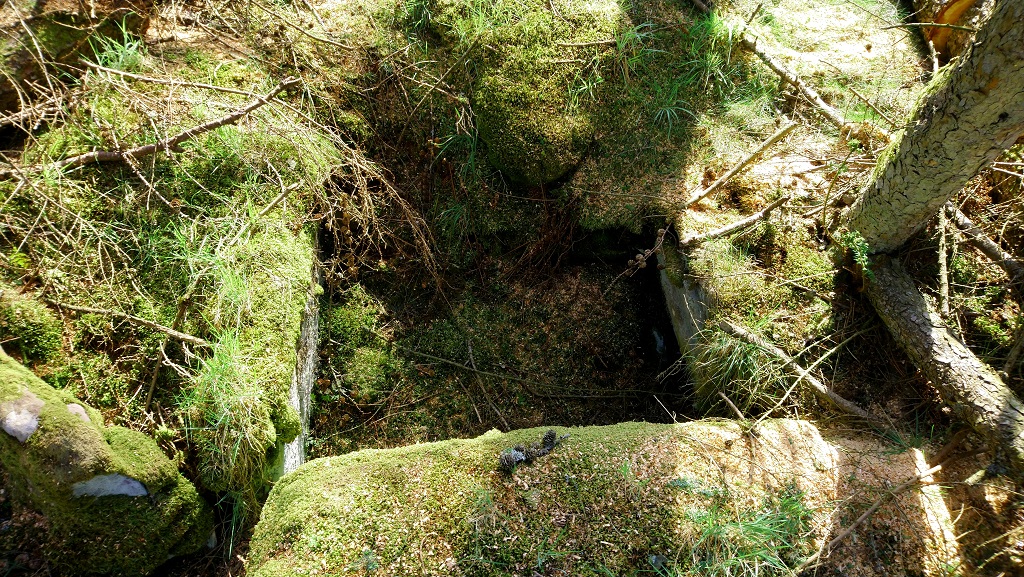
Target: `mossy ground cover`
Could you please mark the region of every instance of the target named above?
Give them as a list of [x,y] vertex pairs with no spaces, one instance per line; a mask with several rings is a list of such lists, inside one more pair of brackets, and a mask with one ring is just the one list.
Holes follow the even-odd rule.
[[[297,415],[287,404],[301,314],[310,288],[315,232],[310,216],[326,199],[325,185],[334,171],[350,162],[352,150],[333,143],[334,134],[308,125],[299,100],[283,95],[299,107],[277,104],[184,142],[178,154],[159,154],[131,162],[89,166],[66,171],[35,167],[92,150],[117,150],[154,142],[239,109],[277,83],[256,61],[223,62],[219,54],[165,45],[152,55],[140,39],[127,34],[101,42],[94,57],[98,64],[162,81],[139,80],[112,72],[88,71],[71,89],[81,98],[58,119],[30,134],[18,159],[26,168],[21,177],[2,182],[6,223],[2,236],[4,292],[0,314],[4,344],[50,383],[97,405],[107,420],[162,435],[163,446],[212,497],[228,493],[251,510],[265,491],[278,447],[299,433]],[[212,343],[211,347],[186,343],[132,320],[126,314]],[[180,82],[185,70],[191,80],[227,89],[229,93]],[[94,308],[98,312],[82,313],[65,306]]]

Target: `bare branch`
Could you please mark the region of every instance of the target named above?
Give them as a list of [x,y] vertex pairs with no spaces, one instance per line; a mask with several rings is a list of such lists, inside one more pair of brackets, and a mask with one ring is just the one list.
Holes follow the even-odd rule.
[[791,197],[787,195],[778,199],[759,212],[752,215],[746,218],[709,232],[701,234],[691,234],[682,239],[678,245],[682,248],[689,248],[712,239],[721,237],[746,228],[754,224],[768,216],[772,210],[781,206],[790,200]]
[[79,312],[97,314],[108,316],[122,317],[132,322],[163,333],[173,339],[203,347],[210,347],[213,345],[205,340],[140,317],[119,311],[72,305],[55,301],[46,300],[47,303],[60,308]]
[[685,202],[685,207],[691,206],[713,192],[727,182],[734,176],[755,160],[767,149],[790,133],[798,124],[794,122],[790,122],[779,129],[766,140],[756,149],[745,157],[740,162],[705,189],[697,193]]

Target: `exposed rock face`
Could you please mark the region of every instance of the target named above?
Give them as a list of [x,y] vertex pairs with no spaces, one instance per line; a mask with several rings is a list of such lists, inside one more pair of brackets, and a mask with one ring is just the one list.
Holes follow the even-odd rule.
[[[723,562],[734,562],[756,539],[741,519],[781,519],[795,527],[792,535],[762,550],[781,552],[780,561],[793,568],[867,508],[876,495],[929,468],[916,449],[897,454],[874,438],[824,436],[808,421],[780,420],[764,422],[751,433],[732,422],[703,421],[674,425],[638,423],[571,429],[571,435],[541,459],[502,471],[498,458],[507,448],[536,441],[545,429],[533,429],[385,450],[368,450],[310,461],[275,485],[251,542],[248,575],[261,577],[377,571],[387,575],[531,575],[543,570],[549,575],[631,574],[658,561],[669,574],[706,566],[714,550],[733,551]],[[871,575],[872,547],[886,542],[887,575],[936,575],[959,562],[949,512],[929,477],[923,489],[905,492],[879,510],[834,553],[832,562],[846,575]],[[857,495],[850,510],[838,503],[851,494]]]
[[11,478],[13,496],[39,510],[49,519],[51,535],[63,544],[47,553],[70,574],[105,573],[124,575],[146,575],[171,555],[190,553],[204,545],[212,529],[212,512],[189,481],[179,474],[176,467],[147,435],[119,427],[104,427],[100,413],[80,403],[70,393],[53,389],[0,350],[0,457]]
[[[33,96],[39,89],[48,90],[50,80],[45,72],[54,72],[57,65],[75,65],[81,56],[92,56],[96,38],[101,37],[119,38],[124,34],[141,35],[145,33],[154,4],[153,0],[98,0],[87,2],[76,0],[15,0],[6,3],[0,15],[0,113],[21,109],[23,95]],[[67,67],[60,67],[61,72],[68,73]]]

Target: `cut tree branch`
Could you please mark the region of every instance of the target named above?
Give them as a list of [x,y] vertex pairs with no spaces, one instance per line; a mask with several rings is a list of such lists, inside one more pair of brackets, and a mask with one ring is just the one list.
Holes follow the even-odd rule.
[[744,341],[759,347],[783,360],[785,364],[784,368],[793,375],[808,382],[818,397],[846,413],[856,416],[869,422],[889,426],[881,418],[872,414],[850,401],[838,395],[797,363],[795,359],[791,357],[780,348],[741,326],[727,321],[721,321],[719,327],[725,332]]
[[720,228],[703,234],[692,234],[688,235],[681,240],[679,244],[680,248],[690,248],[712,239],[721,237],[746,228],[754,224],[767,217],[771,211],[781,206],[790,200],[791,197],[787,195],[778,199],[759,212]]

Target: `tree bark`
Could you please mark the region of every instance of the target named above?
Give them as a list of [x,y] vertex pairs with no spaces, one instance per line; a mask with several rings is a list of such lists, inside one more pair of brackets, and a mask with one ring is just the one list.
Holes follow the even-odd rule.
[[[991,18],[978,33],[976,41],[949,72],[940,74],[928,87],[910,123],[879,162],[874,177],[848,215],[846,226],[862,235],[873,253],[892,253],[919,231],[965,183],[1016,141],[1024,131],[1024,25],[1024,1],[1002,0],[995,5]],[[901,266],[884,255],[875,258],[865,284],[867,296],[900,346],[962,420],[994,442],[1006,455],[1007,465],[1017,478],[1024,478],[1024,405],[993,371],[952,334]]]
[[979,359],[949,331],[942,319],[931,306],[899,263],[883,256],[876,259],[871,268],[874,279],[866,279],[865,292],[893,336],[915,364],[932,383],[959,418],[1006,450],[1009,468],[1019,477],[1024,475],[1024,405],[1005,385],[993,370]]
[[861,232],[874,253],[893,252],[920,230],[967,181],[1014,143],[1024,132],[1024,28],[1024,1],[1004,0],[997,4],[989,21],[978,33],[976,41],[951,71],[933,80],[904,133],[896,138],[891,152],[880,160],[872,182],[862,192],[862,197],[850,211],[848,228]]

